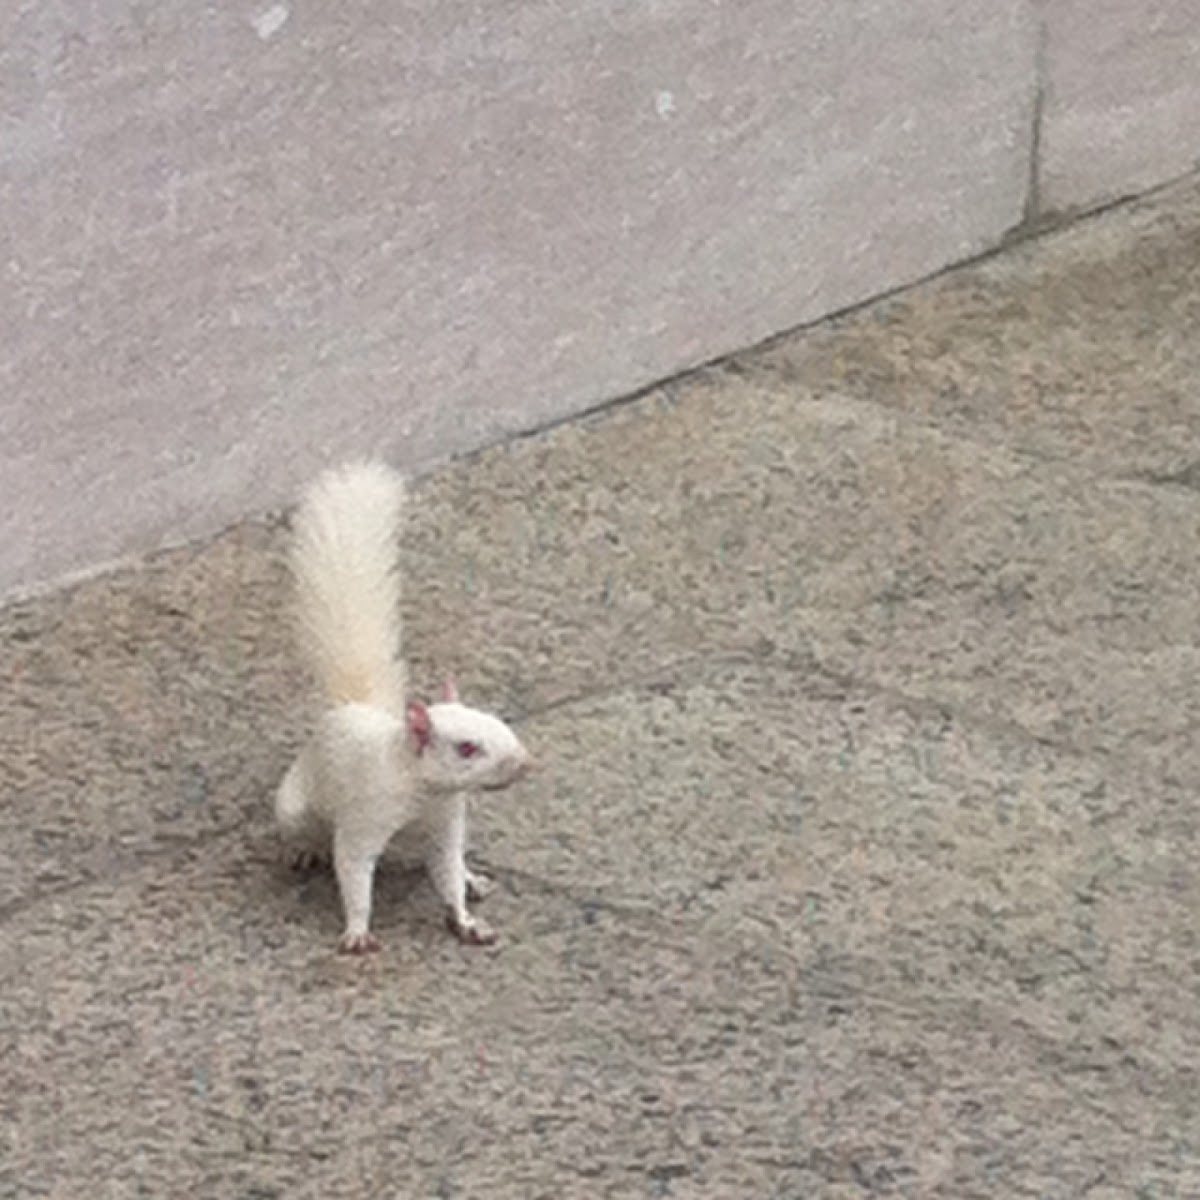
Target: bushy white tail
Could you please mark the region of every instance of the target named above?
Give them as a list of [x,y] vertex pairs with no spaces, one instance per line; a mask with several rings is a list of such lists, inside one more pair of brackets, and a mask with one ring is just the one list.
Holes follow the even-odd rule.
[[400,581],[398,567],[398,539],[406,489],[400,476],[380,463],[346,465],[324,472],[305,492],[292,520],[291,565],[296,593],[296,621],[299,645],[331,704],[368,703],[398,712],[403,710],[405,679],[400,653]]

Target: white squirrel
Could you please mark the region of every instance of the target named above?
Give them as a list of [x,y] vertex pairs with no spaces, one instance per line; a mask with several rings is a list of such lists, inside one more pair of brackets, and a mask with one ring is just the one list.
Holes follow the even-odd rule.
[[328,708],[278,788],[275,807],[280,831],[299,862],[324,859],[330,849],[344,909],[345,929],[338,946],[343,952],[362,953],[380,948],[369,929],[375,864],[390,839],[400,828],[420,822],[429,837],[426,864],[435,888],[447,908],[450,927],[465,943],[488,944],[496,935],[467,909],[467,901],[481,899],[489,881],[468,871],[464,858],[467,790],[503,788],[527,772],[532,760],[512,730],[496,717],[460,704],[453,682],[446,684],[441,702],[429,705],[408,697],[401,648],[398,540],[406,493],[402,478],[383,464],[365,463],[326,470],[305,492],[293,517],[290,552],[299,646],[323,688]]

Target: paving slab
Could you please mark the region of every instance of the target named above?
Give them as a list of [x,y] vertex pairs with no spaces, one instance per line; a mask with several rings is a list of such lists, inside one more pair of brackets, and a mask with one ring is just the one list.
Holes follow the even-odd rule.
[[1197,828],[1200,545],[1200,184],[1194,181],[649,392],[635,401],[466,459],[420,482],[406,545],[408,642],[419,686],[453,670],[467,696],[511,716],[546,767],[537,778],[475,810],[474,852],[501,884],[487,906],[503,945],[471,951],[445,936],[432,894],[399,845],[381,870],[377,921],[385,952],[366,961],[340,959],[333,880],[285,870],[269,824],[270,794],[315,710],[281,622],[283,518],[273,518],[1,612],[0,885],[0,1194],[17,1196],[458,1197],[1182,1197],[1200,1195],[1200,833]]

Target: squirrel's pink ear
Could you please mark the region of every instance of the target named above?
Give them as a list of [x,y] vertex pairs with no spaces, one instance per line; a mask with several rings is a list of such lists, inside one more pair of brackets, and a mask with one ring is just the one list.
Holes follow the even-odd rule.
[[459,700],[459,695],[456,683],[453,678],[447,678],[442,685],[441,694],[442,701],[448,703],[457,703]]
[[410,736],[418,753],[426,749],[432,739],[432,724],[428,708],[419,701],[410,701],[407,706],[407,725]]

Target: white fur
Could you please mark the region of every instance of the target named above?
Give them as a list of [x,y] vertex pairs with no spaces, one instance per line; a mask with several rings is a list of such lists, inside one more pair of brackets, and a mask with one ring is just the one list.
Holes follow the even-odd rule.
[[457,935],[472,943],[492,940],[492,934],[465,906],[469,895],[480,896],[485,883],[464,866],[466,791],[505,787],[528,769],[530,758],[512,730],[497,718],[458,703],[456,696],[427,708],[427,727],[405,712],[404,671],[395,654],[400,642],[397,538],[403,495],[402,481],[385,467],[372,464],[339,468],[320,477],[303,498],[293,525],[292,565],[297,587],[297,625],[300,642],[332,705],[280,784],[275,811],[282,835],[298,857],[321,856],[331,849],[345,914],[342,948],[356,953],[379,945],[369,933],[374,865],[390,839],[401,828],[418,821],[428,833],[427,869]]
[[406,492],[402,478],[382,464],[353,464],[325,472],[306,491],[293,517],[290,561],[295,589],[295,619],[300,643],[330,704],[364,702],[403,712],[404,674],[400,659],[398,536]]

